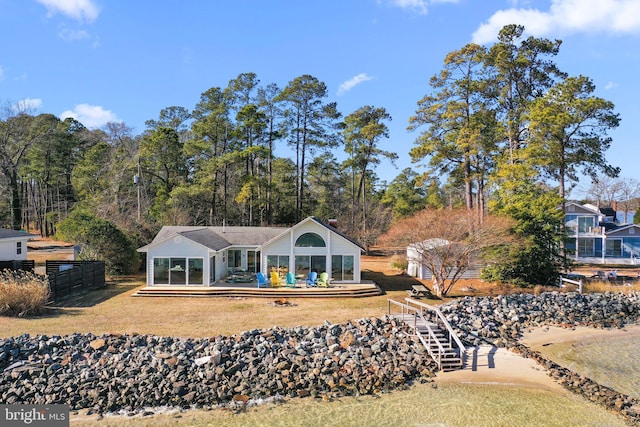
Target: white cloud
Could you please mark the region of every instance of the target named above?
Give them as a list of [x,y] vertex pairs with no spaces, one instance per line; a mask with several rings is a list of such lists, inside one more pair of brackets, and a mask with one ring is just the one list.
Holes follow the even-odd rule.
[[610,81],[605,85],[604,89],[607,90],[609,90],[617,87],[618,85],[617,83]]
[[112,111],[103,109],[101,106],[94,106],[87,104],[78,104],[71,110],[64,111],[59,117],[63,120],[70,117],[76,119],[88,128],[93,128],[91,129],[99,128],[110,122],[118,122],[119,120],[117,117]]
[[4,80],[5,74],[4,76],[4,71],[1,65],[0,67],[0,81]]
[[390,0],[390,3],[394,6],[400,7],[401,9],[410,10],[414,11],[420,14],[426,14],[428,11],[427,4],[427,0]]
[[409,10],[424,15],[428,13],[428,6],[433,4],[444,3],[457,3],[461,0],[387,0],[392,6],[400,8],[404,10]]
[[548,12],[535,9],[514,8],[498,11],[479,27],[473,35],[473,42],[481,44],[495,41],[500,30],[505,24],[519,24],[524,26],[527,34],[538,37],[547,36],[553,33],[574,33],[578,32],[595,33],[640,33],[640,2],[636,0],[552,0]]
[[61,39],[68,42],[85,39],[89,39],[90,37],[89,33],[83,30],[74,30],[63,28],[58,34]]
[[42,104],[42,100],[37,98],[26,98],[16,102],[13,107],[18,111],[34,111],[38,109]]
[[93,21],[99,16],[99,7],[91,0],[36,0],[47,8],[49,17],[57,13],[61,13],[79,21]]
[[361,73],[344,82],[339,86],[337,94],[339,96],[350,90],[361,83],[373,79],[373,77],[369,76],[365,73]]

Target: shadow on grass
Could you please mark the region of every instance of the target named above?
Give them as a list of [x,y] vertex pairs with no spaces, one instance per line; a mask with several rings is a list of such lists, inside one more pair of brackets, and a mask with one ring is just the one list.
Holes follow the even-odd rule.
[[67,296],[56,300],[51,303],[51,309],[61,311],[60,309],[65,309],[63,313],[68,314],[69,312],[68,308],[84,308],[94,306],[126,292],[131,291],[140,286],[140,283],[122,283],[107,283],[106,287],[90,290],[76,294]]
[[366,280],[371,280],[377,283],[380,288],[385,291],[394,291],[411,290],[413,285],[421,285],[422,283],[415,278],[404,274],[398,274],[390,275],[380,272],[365,270],[362,273],[362,278]]

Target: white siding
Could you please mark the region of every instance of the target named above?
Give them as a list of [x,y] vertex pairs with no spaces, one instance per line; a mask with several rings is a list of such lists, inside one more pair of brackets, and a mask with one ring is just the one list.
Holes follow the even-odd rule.
[[[0,243],[0,260],[10,261],[11,260],[27,260],[27,239],[12,238],[10,239],[3,239]],[[21,254],[17,254],[16,247],[17,249],[17,242],[21,242]]]
[[[255,248],[261,250],[261,268],[264,273],[267,265],[267,257],[271,255],[286,255],[290,257],[290,269],[294,270],[295,255],[325,255],[327,260],[326,271],[331,272],[331,255],[354,256],[354,282],[359,283],[361,278],[360,271],[361,266],[360,259],[361,251],[360,247],[329,229],[317,223],[313,220],[307,219],[297,227],[292,228],[261,248]],[[203,258],[203,275],[205,279],[205,284],[209,284],[209,265],[210,253],[209,249],[188,239],[181,236],[175,236],[164,241],[146,247],[147,253],[147,285],[153,285],[153,260],[157,257]],[[303,234],[311,232],[320,235],[326,243],[326,247],[314,247],[294,248],[295,240]],[[216,280],[223,278],[227,272],[226,252],[218,252],[216,256]],[[237,246],[233,249],[242,249],[243,257],[243,264],[246,268],[246,247]]]
[[147,285],[153,285],[153,259],[159,257],[164,258],[176,257],[185,258],[203,258],[203,279],[205,286],[209,283],[209,252],[207,248],[181,236],[174,236],[174,237],[158,244],[148,248],[147,255]]
[[[350,255],[354,257],[354,283],[358,283],[361,279],[360,268],[360,257],[361,251],[359,247],[343,237],[333,232],[329,229],[312,221],[309,221],[293,229],[293,234],[290,232],[284,234],[274,241],[263,247],[262,256],[262,265],[264,270],[267,264],[266,261],[268,255],[290,255],[290,270],[294,270],[295,255],[322,255],[326,256],[326,271],[331,272],[331,255]],[[315,233],[322,237],[325,241],[326,247],[295,247],[295,241],[302,235],[307,233]]]

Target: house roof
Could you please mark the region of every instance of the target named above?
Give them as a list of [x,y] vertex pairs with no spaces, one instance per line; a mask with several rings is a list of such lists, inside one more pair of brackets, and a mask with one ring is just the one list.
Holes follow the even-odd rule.
[[14,230],[10,229],[0,228],[0,239],[8,239],[25,238],[29,238],[36,237],[36,235],[25,232],[21,230]]
[[338,230],[338,229],[326,223],[315,217],[310,217],[310,221],[311,220],[339,235],[360,248],[363,251],[367,251],[364,247],[354,240]]
[[601,207],[600,210],[600,212],[604,215],[608,217],[614,217],[614,219],[616,215],[616,211],[611,207]]
[[189,230],[176,233],[185,237],[206,247],[217,251],[225,248],[232,245],[230,242],[219,235],[212,230],[208,228],[200,228],[202,229]]
[[[606,236],[611,236],[617,234],[624,234],[629,233],[628,231],[629,229],[640,230],[640,225],[636,224],[628,224],[630,225],[621,226],[615,229],[606,232]],[[640,231],[636,234],[640,236]]]
[[596,206],[589,204],[585,204],[583,205],[579,203],[570,201],[565,204],[565,214],[600,214],[599,210]]
[[440,238],[432,238],[423,241],[410,244],[408,247],[414,249],[412,248],[423,250],[430,250],[435,248],[449,245],[450,241]]
[[288,229],[277,227],[222,226],[211,226],[207,227],[197,226],[163,226],[151,243],[138,249],[139,252],[146,252],[148,247],[170,239],[176,235],[180,235],[186,238],[202,245],[212,250],[218,251],[231,246],[259,246]]
[[149,247],[179,235],[204,246],[212,250],[219,251],[231,246],[261,246],[275,239],[285,233],[309,221],[312,221],[328,229],[334,233],[339,235],[360,248],[363,252],[365,250],[362,246],[335,228],[314,217],[309,217],[292,227],[265,227],[243,226],[210,226],[206,227],[198,226],[163,226],[151,243],[138,249],[138,252],[147,252]]

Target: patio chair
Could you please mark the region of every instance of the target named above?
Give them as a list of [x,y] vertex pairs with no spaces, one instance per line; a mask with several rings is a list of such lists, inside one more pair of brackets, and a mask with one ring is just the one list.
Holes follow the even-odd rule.
[[308,277],[306,280],[306,286],[309,287],[317,287],[317,276],[318,278],[317,272],[310,272]]
[[268,287],[269,285],[269,283],[266,278],[262,272],[258,272],[257,274],[256,272],[257,287],[259,288],[264,287]]
[[289,271],[286,275],[286,286],[288,287],[295,288],[296,286],[296,279],[294,273],[290,272]]
[[281,286],[281,280],[279,275],[277,271],[272,271],[270,274],[271,286],[274,287]]
[[327,272],[322,272],[324,273],[321,273],[317,281],[317,286],[320,287],[330,287],[330,280]]

